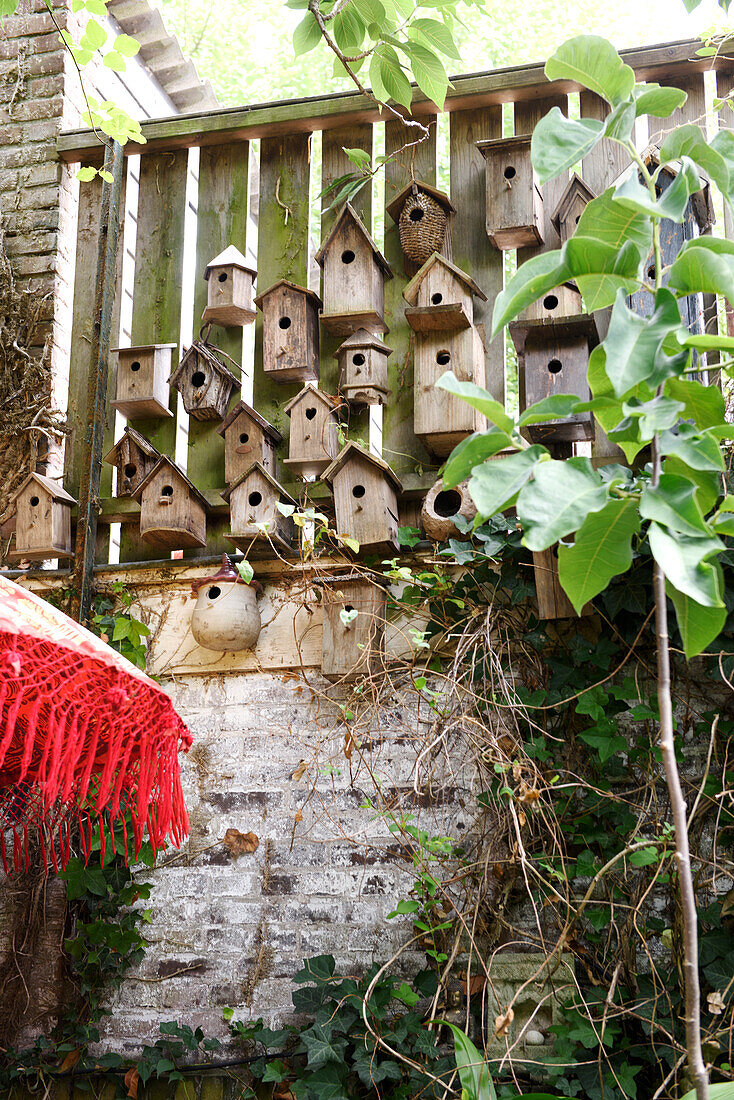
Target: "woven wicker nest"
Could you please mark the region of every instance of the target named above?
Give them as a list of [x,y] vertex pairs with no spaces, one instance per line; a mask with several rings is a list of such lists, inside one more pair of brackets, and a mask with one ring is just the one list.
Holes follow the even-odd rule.
[[443,250],[447,221],[447,212],[437,201],[423,191],[418,190],[406,199],[399,218],[399,236],[402,249],[407,259],[421,265],[435,252],[439,252]]

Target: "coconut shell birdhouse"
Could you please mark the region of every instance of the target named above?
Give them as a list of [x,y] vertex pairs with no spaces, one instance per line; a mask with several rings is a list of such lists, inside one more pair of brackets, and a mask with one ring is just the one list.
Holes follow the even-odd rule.
[[402,491],[402,484],[386,462],[350,441],[321,477],[331,487],[334,497],[337,532],[355,539],[363,548],[398,548],[398,509],[397,494]]
[[362,327],[381,332],[387,331],[384,321],[384,282],[392,277],[392,270],[353,208],[348,202],[342,209],[315,259],[323,271],[323,309],[321,320],[325,330],[346,337]]
[[293,535],[293,520],[280,511],[279,504],[296,507],[297,503],[266,469],[260,462],[256,462],[221,494],[230,506],[230,521],[231,533],[225,536],[238,547],[248,547],[254,542],[274,543],[278,548],[290,548]]
[[208,283],[207,304],[202,319],[204,324],[210,323],[225,327],[241,327],[252,323],[256,315],[253,299],[253,282],[257,274],[256,270],[249,266],[241,252],[235,246],[231,245],[207,265],[204,276]]
[[258,593],[262,592],[262,586],[254,579],[248,583],[238,572],[227,555],[223,553],[221,569],[210,577],[196,579],[192,582],[191,593],[196,599],[191,625],[192,634],[199,645],[212,651],[223,652],[250,650],[254,648],[261,630],[261,621],[257,600]]
[[484,140],[476,143],[486,162],[486,230],[492,245],[499,250],[513,249],[543,244],[543,198],[531,160],[531,136]]
[[318,318],[321,300],[315,293],[286,280],[280,280],[257,297],[254,302],[263,313],[263,372],[277,382],[318,381],[320,373],[319,324]]
[[367,405],[385,405],[389,396],[387,360],[392,351],[379,336],[361,327],[340,345],[334,354],[339,366],[339,391],[347,402],[352,406],[359,407]]
[[403,296],[407,304],[405,314],[409,324],[418,333],[437,334],[469,328],[474,323],[473,299],[475,295],[486,302],[486,296],[470,276],[440,254],[434,252],[404,289]]
[[116,397],[110,404],[127,419],[167,418],[173,415],[169,408],[169,380],[172,352],[177,344],[154,344],[142,346],[112,349],[117,358],[116,385]]
[[237,382],[235,377],[206,343],[197,340],[187,349],[169,380],[171,385],[180,392],[185,409],[190,416],[198,420],[220,420],[224,417],[233,390]]
[[565,243],[575,232],[580,219],[586,207],[596,196],[592,189],[584,182],[578,174],[574,173],[555,209],[551,216],[551,220],[559,235],[561,242]]
[[161,456],[155,447],[140,433],[128,425],[120,439],[105,457],[104,461],[115,467],[117,472],[115,496],[119,498],[131,497],[138,486],[145,478]]
[[269,473],[275,476],[276,470],[276,448],[282,441],[282,435],[257,412],[243,401],[239,401],[229,412],[216,431],[225,439],[225,481],[227,485],[232,485],[240,475],[248,470],[254,462],[260,462]]
[[350,573],[331,577],[317,582],[322,591],[323,625],[321,670],[324,677],[332,681],[348,682],[371,674],[379,668],[383,647],[386,607],[386,591],[382,584],[357,573]]
[[[545,398],[557,394],[574,394],[582,401],[591,400],[587,375],[590,351],[599,342],[593,315],[577,315],[548,322],[528,320],[516,322],[510,325],[510,332],[521,363],[521,389],[524,393],[521,408],[526,408]],[[551,420],[527,427],[530,438],[538,442],[566,442],[594,439],[594,422],[591,412],[582,412],[560,420]]]
[[167,550],[204,547],[206,543],[206,517],[208,506],[205,498],[176,464],[167,455],[162,455],[147,475],[131,495],[140,503],[140,532],[142,539],[151,545]]
[[423,503],[420,516],[421,525],[427,538],[437,542],[444,542],[451,538],[461,537],[461,533],[455,522],[457,516],[470,523],[476,515],[476,508],[468,490],[468,482],[466,481],[453,488],[445,488],[440,478],[428,492]]
[[15,522],[15,549],[10,556],[15,559],[41,560],[73,557],[71,523],[71,510],[78,502],[54,481],[43,475],[34,472],[29,474],[14,496]]
[[435,252],[448,254],[451,245],[450,230],[451,218],[456,209],[446,194],[427,184],[419,181],[410,181],[386,207],[386,212],[398,226],[400,243],[406,260],[416,265],[422,265]]
[[311,384],[307,384],[283,409],[291,419],[289,442],[289,456],[284,463],[305,479],[320,474],[333,460],[339,451],[337,410],[340,400],[324,393]]

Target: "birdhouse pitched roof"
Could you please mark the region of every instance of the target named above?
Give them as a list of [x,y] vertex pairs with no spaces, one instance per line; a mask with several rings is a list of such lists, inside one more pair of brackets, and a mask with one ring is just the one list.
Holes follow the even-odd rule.
[[55,481],[47,477],[36,472],[31,472],[25,479],[13,497],[14,502],[20,496],[31,482],[35,483],[55,500],[74,505],[77,505],[77,500],[68,493]]
[[258,272],[248,264],[245,257],[236,246],[230,244],[227,248],[207,264],[204,274],[204,278],[208,280],[212,268],[226,266],[230,266],[239,268],[249,273],[255,278]]
[[340,471],[348,461],[365,461],[375,466],[394,486],[398,492],[402,491],[402,484],[397,476],[383,459],[367,451],[354,442],[350,440],[332,463],[321,475],[321,479],[329,484],[331,484]]
[[425,262],[403,291],[403,297],[411,306],[416,304],[420,286],[428,274],[437,263],[442,265],[448,272],[467,287],[471,293],[486,301],[487,297],[475,282],[469,275],[437,251]]
[[344,221],[350,219],[362,235],[372,251],[375,260],[382,270],[386,278],[393,278],[393,272],[388,262],[382,254],[362,221],[350,203],[346,203],[337,217],[332,228],[315,257],[316,263],[322,267],[326,254],[329,250]]
[[580,197],[585,204],[597,197],[595,193],[578,174],[574,173],[555,209],[551,216],[552,223],[558,230],[561,223],[568,215],[576,197]]
[[226,431],[234,421],[238,418],[240,414],[243,414],[259,426],[273,441],[276,445],[282,443],[282,435],[263,417],[254,409],[241,399],[231,410],[216,430],[220,435],[224,436]]
[[160,457],[160,452],[140,433],[128,424],[124,430],[123,435],[105,457],[104,461],[112,465],[116,464],[120,448],[126,437],[140,449],[143,453],[149,457]]
[[491,139],[485,139],[475,142],[477,148],[484,156],[496,152],[510,152],[523,151],[526,146],[529,153],[532,135],[519,135],[507,137]]
[[447,195],[443,192],[428,184],[421,181],[412,181],[399,191],[386,207],[386,211],[393,221],[397,223],[406,201],[409,196],[418,192],[423,192],[432,198],[448,213],[454,213],[456,209]]
[[392,349],[380,338],[380,336],[363,328],[359,328],[355,332],[345,339],[333,354],[333,358],[338,358],[343,351],[351,349],[372,348],[388,355],[392,353]]
[[280,497],[285,498],[286,502],[294,506],[298,506],[297,502],[264,467],[259,461],[256,461],[228,487],[221,492],[222,497],[228,502],[234,490],[244,482],[248,480],[255,472],[259,473],[269,483],[273,489]]
[[284,407],[284,411],[290,416],[293,408],[306,398],[318,398],[332,413],[341,403],[340,398],[325,393],[310,383],[306,383],[303,387]]
[[161,469],[165,467],[169,469],[174,478],[178,478],[184,482],[191,495],[195,497],[206,510],[210,508],[205,497],[190,480],[181,468],[167,455],[162,455],[146,476],[132,493],[133,498],[139,501],[144,490]]
[[166,349],[174,349],[179,345],[175,343],[165,343],[142,345],[127,346],[114,348],[109,349],[113,353],[127,352],[131,353],[151,351]]
[[320,298],[315,292],[286,279],[280,279],[260,294],[254,300],[257,307],[262,308],[262,302],[273,292],[282,286],[286,286],[291,290],[303,295],[314,305],[319,309],[323,306]]
[[195,340],[184,353],[177,366],[168,379],[169,384],[176,385],[187,366],[190,359],[195,358],[200,361],[202,360],[212,367],[217,373],[225,377],[235,386],[237,381],[235,377],[216,355],[209,346],[201,341]]

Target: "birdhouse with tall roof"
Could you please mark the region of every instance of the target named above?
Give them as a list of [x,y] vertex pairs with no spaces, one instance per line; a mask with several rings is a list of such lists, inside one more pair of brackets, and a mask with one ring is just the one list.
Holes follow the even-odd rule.
[[309,383],[285,406],[284,410],[291,420],[289,440],[289,456],[284,463],[305,479],[320,474],[333,460],[339,451],[337,409],[339,405],[339,399],[326,394]]
[[178,466],[167,455],[162,455],[147,475],[138,485],[132,495],[140,504],[140,534],[144,541],[153,546],[168,550],[206,547],[206,517],[208,506],[206,499]]
[[120,439],[105,457],[104,461],[115,467],[117,472],[115,496],[119,498],[131,497],[137,487],[147,475],[161,456],[155,447],[140,433],[128,425]]
[[224,327],[241,327],[252,323],[256,315],[253,299],[253,282],[257,274],[256,270],[247,264],[245,257],[235,246],[230,245],[207,265],[204,276],[208,283],[207,304],[202,319],[204,324],[212,323]]
[[46,476],[33,472],[27,476],[14,496],[15,522],[15,548],[10,556],[16,559],[40,560],[73,557],[71,523],[72,508],[78,502],[58,484]]
[[237,383],[237,379],[205,342],[195,340],[183,355],[176,369],[170,377],[170,384],[180,392],[185,410],[193,418],[199,420],[220,420],[224,417],[233,390]]
[[531,136],[520,136],[479,141],[475,144],[486,160],[486,230],[492,245],[501,251],[543,244],[543,195],[531,162]]
[[414,431],[431,453],[440,457],[448,456],[456,445],[472,433],[486,429],[486,419],[482,414],[459,398],[435,386],[444,373],[451,371],[459,381],[470,382],[481,387],[485,386],[485,355],[483,341],[475,325],[455,331],[420,332],[415,336],[413,402],[414,410]]
[[352,206],[348,202],[342,209],[315,258],[323,272],[323,311],[320,319],[325,330],[346,337],[362,327],[381,332],[387,332],[384,320],[384,284],[386,279],[392,278],[392,270]]
[[438,340],[441,333],[469,328],[473,323],[474,314],[473,303],[474,296],[486,301],[486,296],[472,278],[444,256],[434,252],[404,289],[403,296],[407,304],[405,314],[409,324],[418,333],[431,334]]
[[320,373],[319,328],[319,311],[322,301],[314,292],[283,279],[274,284],[255,299],[255,303],[263,314],[263,372],[276,382],[318,381]]
[[556,207],[551,216],[551,220],[560,237],[561,243],[565,243],[575,232],[581,217],[586,207],[596,196],[592,189],[588,186],[578,174],[574,173]]
[[110,404],[127,419],[169,418],[173,415],[169,408],[169,376],[171,372],[171,356],[176,344],[169,343],[112,349],[117,358],[116,383],[116,397]]
[[297,506],[296,502],[259,461],[255,462],[221,494],[229,504],[231,533],[225,537],[241,549],[247,549],[253,542],[266,543],[271,542],[280,549],[290,548],[293,535],[293,520],[279,509],[278,505]]
[[386,205],[386,212],[398,226],[400,243],[405,257],[411,264],[422,265],[435,251],[450,255],[451,240],[450,235],[451,216],[456,211],[447,194],[421,181],[412,180]]
[[323,613],[321,672],[326,679],[347,683],[378,670],[383,650],[387,598],[385,583],[359,573],[347,573],[327,577],[316,582],[321,591],[321,602]]
[[378,335],[361,328],[350,336],[339,346],[334,354],[339,366],[339,391],[350,406],[359,407],[369,405],[385,405],[390,391],[388,387],[388,358],[392,351]]
[[322,475],[322,480],[330,486],[333,492],[338,533],[356,539],[363,549],[387,549],[398,548],[398,509],[397,494],[402,491],[401,482],[386,462],[353,442],[349,442]]
[[225,483],[231,485],[256,462],[260,462],[267,471],[275,477],[276,471],[276,448],[282,441],[282,436],[267,420],[241,399],[229,412],[217,431],[225,440]]

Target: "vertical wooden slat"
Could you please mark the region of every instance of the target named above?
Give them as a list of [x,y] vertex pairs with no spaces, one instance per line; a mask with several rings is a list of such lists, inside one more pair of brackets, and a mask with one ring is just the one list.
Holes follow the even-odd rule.
[[[734,71],[725,72],[719,71],[716,75],[716,94],[718,98],[724,99],[734,90]],[[731,130],[734,126],[734,108],[728,104],[721,109],[717,116],[719,128]],[[734,240],[734,216],[728,202],[724,202],[724,233],[727,239]],[[725,303],[728,335],[734,335],[734,308],[727,300]]]
[[[589,155],[582,160],[582,178],[598,196],[620,175],[630,160],[621,145],[604,138]],[[606,117],[609,109],[605,101],[592,92],[582,91],[580,97],[581,117],[602,120]]]
[[450,193],[456,212],[453,218],[452,237],[454,262],[470,274],[488,297],[487,303],[474,299],[474,318],[476,323],[484,326],[486,375],[485,386],[495,399],[504,403],[505,380],[504,373],[504,342],[502,334],[489,344],[494,299],[503,288],[503,253],[490,247],[485,232],[481,232],[485,200],[485,161],[474,142],[502,136],[502,110],[499,106],[454,112],[450,116]]
[[[394,278],[385,284],[385,319],[390,332],[385,338],[393,353],[389,360],[388,382],[391,393],[384,411],[383,432],[383,456],[407,488],[424,469],[438,467],[436,463],[413,433],[413,398],[414,370],[411,331],[405,319],[402,292],[409,279],[407,275],[397,227],[386,213],[384,253],[394,272]],[[430,127],[430,137],[418,145],[404,150],[386,165],[385,201],[386,207],[399,191],[411,181],[411,169],[414,178],[436,186],[436,129],[435,118],[421,117]],[[416,132],[395,119],[385,125],[385,152],[388,157],[416,138]]]
[[[157,154],[141,155],[131,341],[133,346],[155,343],[178,343],[180,333],[186,191],[188,164],[187,150]],[[174,456],[176,421],[175,416],[169,419],[144,419],[131,422],[160,452]],[[121,536],[120,561],[151,560],[167,555],[159,548],[149,546],[140,539],[137,524],[123,524]],[[171,390],[170,409],[175,413],[178,394]],[[172,367],[178,362],[178,349],[173,348]]]

